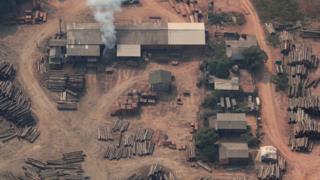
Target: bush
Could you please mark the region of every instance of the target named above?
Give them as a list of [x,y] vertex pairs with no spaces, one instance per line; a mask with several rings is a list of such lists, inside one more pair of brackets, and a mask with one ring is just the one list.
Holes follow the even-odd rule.
[[213,96],[208,96],[206,97],[205,98],[203,102],[202,101],[202,105],[203,107],[212,108],[216,106],[216,105],[219,101],[219,99],[217,97]]
[[282,91],[286,91],[289,86],[288,79],[288,75],[286,74],[283,74],[275,76],[272,78],[272,82],[276,85],[276,89]]
[[300,10],[300,8],[297,0],[253,0],[253,4],[254,4],[262,21],[265,22],[278,21],[281,23],[285,23],[283,22],[302,20],[303,16]]
[[244,50],[243,53],[244,59],[239,61],[240,65],[244,68],[249,70],[249,72],[253,73],[253,74],[257,72],[263,67],[264,63],[267,59],[267,56],[265,52],[255,45]]
[[210,60],[208,63],[208,70],[211,75],[214,75],[220,78],[228,78],[229,76],[229,69],[231,68],[231,64],[229,60],[227,59],[221,59],[216,61],[214,60]]
[[197,154],[198,158],[204,161],[215,162],[218,156],[218,148],[214,143],[219,139],[219,135],[212,129],[204,128],[206,129],[201,129],[197,132],[194,134],[195,144],[196,142]]
[[277,47],[280,43],[279,37],[276,33],[276,35],[270,35],[270,33],[267,37],[267,40],[269,43],[270,44],[274,47]]

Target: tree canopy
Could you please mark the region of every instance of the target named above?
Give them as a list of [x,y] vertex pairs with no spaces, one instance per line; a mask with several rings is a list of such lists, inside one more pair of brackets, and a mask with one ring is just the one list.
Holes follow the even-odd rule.
[[260,69],[264,64],[264,63],[267,59],[268,58],[265,52],[255,45],[244,50],[243,53],[244,59],[242,60],[240,60],[240,65],[244,68],[248,69],[251,73],[255,73],[260,70]]
[[214,129],[204,128],[205,129],[200,129],[194,136],[196,144],[198,158],[205,161],[214,162],[216,159],[218,155],[218,149],[216,145],[214,143],[219,139],[219,135],[216,133]]

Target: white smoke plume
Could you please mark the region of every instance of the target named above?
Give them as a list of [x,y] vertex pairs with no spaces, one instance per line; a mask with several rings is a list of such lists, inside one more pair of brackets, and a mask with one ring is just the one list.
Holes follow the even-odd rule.
[[102,33],[102,38],[107,48],[111,48],[110,49],[114,47],[116,42],[116,35],[114,21],[114,13],[121,10],[121,4],[126,0],[87,0],[87,5],[90,6],[94,14],[94,17],[97,22],[100,23],[101,27],[100,29]]

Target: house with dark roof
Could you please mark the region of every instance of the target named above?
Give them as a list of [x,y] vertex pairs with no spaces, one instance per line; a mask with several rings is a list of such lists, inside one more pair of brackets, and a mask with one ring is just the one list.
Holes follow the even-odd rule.
[[258,46],[258,43],[256,37],[251,35],[247,35],[244,37],[240,37],[240,39],[238,40],[226,40],[226,53],[227,57],[231,58],[231,60],[240,60],[244,59],[243,53],[245,49],[246,49],[253,46]]
[[214,124],[214,127],[217,132],[221,135],[235,135],[246,132],[247,130],[247,123],[245,120],[245,113],[217,113],[217,118]]
[[224,143],[220,143],[219,146],[219,163],[222,165],[246,165],[248,164],[250,159],[249,150],[247,143],[240,143],[226,142]]
[[151,72],[149,75],[149,81],[151,88],[152,91],[159,92],[169,92],[171,88],[172,79],[172,75],[171,72],[163,70],[158,70]]

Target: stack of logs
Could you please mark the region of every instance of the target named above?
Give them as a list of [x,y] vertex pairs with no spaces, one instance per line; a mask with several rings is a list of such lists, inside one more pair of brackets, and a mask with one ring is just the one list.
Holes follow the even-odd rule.
[[172,172],[167,170],[163,167],[157,164],[152,164],[149,169],[143,171],[144,173],[139,175],[137,174],[136,173],[127,178],[127,180],[174,180],[176,179]]
[[197,22],[201,22],[203,19],[203,14],[201,10],[197,7],[197,1],[195,0],[194,1],[188,0],[168,0],[169,3],[171,7],[175,10],[177,14],[181,14],[184,17],[188,17],[191,23]]
[[25,169],[25,174],[26,178],[33,179],[58,179],[62,178],[67,179],[79,179],[83,180],[88,179],[90,178],[83,175],[84,171],[80,163],[85,161],[85,154],[83,154],[83,151],[74,151],[76,152],[64,153],[62,158],[60,159],[52,160],[48,160],[47,163],[41,162],[41,161],[30,158],[29,158],[24,162],[28,165],[23,167],[24,171]]
[[46,83],[47,88],[51,91],[56,92],[62,92],[68,89],[72,91],[78,92],[82,92],[84,90],[85,86],[85,79],[84,74],[79,74],[67,75],[64,71],[58,70],[50,70],[49,72],[45,74],[44,78]]
[[313,147],[313,144],[309,138],[307,137],[295,138],[297,137],[290,136],[289,139],[289,143],[288,145],[290,146],[292,151],[301,152],[311,152]]
[[12,64],[5,62],[1,62],[0,65],[0,80],[3,81],[12,80],[14,77],[16,72]]
[[186,151],[186,153],[187,161],[192,162],[190,161],[195,161],[196,159],[196,152],[194,144],[193,144],[189,146],[188,147]]
[[15,87],[13,83],[9,81],[0,81],[0,113],[10,121],[14,123],[17,126],[21,127],[34,125],[35,121],[31,113],[31,105],[30,101],[22,92],[22,91]]
[[82,151],[74,151],[76,152],[64,153],[62,158],[54,160],[49,160],[45,163],[41,161],[31,158],[27,158],[25,161],[26,165],[23,166],[24,176],[16,176],[10,172],[0,173],[0,180],[31,180],[52,179],[81,180],[85,180],[90,178],[84,175],[84,171],[80,163],[85,160],[85,156]]
[[134,156],[141,156],[152,155],[155,148],[155,143],[151,141],[154,133],[155,132],[151,129],[140,129],[134,134],[128,134],[120,133],[120,137],[118,143],[114,144],[110,143],[108,147],[107,148],[104,158],[106,159],[113,160],[117,160],[122,159],[131,158]]
[[301,108],[309,112],[318,113],[320,112],[320,96],[305,96],[307,97],[290,98],[289,101],[289,110],[295,110],[299,108]]
[[118,100],[118,101],[113,108],[115,110],[112,110],[111,115],[112,116],[117,116],[134,115],[138,113],[140,109],[140,105],[152,105],[156,103],[156,99],[157,97],[155,93],[148,91],[144,91],[135,89],[131,91],[130,91],[125,95],[120,97]]
[[45,77],[44,77],[47,88],[51,91],[56,92],[62,92],[66,89],[67,81],[67,75],[64,71],[56,70],[50,70],[49,72],[45,74]]
[[285,159],[280,156],[279,155],[276,163],[271,163],[267,165],[262,165],[259,167],[258,174],[258,179],[263,180],[278,180],[282,179],[282,177],[286,170],[286,163]]
[[157,164],[155,164],[151,166],[149,171],[148,174],[148,180],[175,180],[175,179],[174,175],[170,172],[166,172],[163,168],[164,167],[162,167]]
[[282,54],[287,55],[293,47],[292,41],[293,39],[292,35],[288,32],[286,31],[282,31],[281,33],[280,31],[280,36],[279,38],[281,42],[280,49],[281,49],[281,53],[284,53]]

